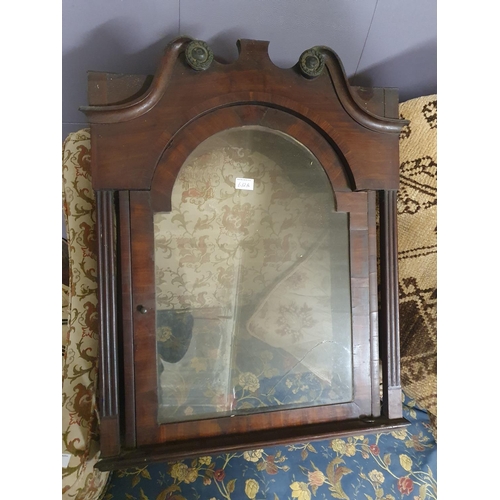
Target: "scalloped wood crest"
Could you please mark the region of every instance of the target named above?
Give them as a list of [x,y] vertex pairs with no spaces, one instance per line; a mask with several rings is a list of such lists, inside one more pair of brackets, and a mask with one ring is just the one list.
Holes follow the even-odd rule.
[[[135,82],[146,82],[146,76],[99,73],[89,73],[89,96],[102,82],[100,99],[90,99],[101,104],[79,108],[86,114],[91,126],[92,147],[100,149],[98,165],[94,163],[92,172],[94,189],[151,189],[156,167],[176,136],[189,124],[208,114],[216,115],[226,108],[241,108],[243,117],[240,125],[256,125],[244,107],[281,110],[313,128],[329,142],[332,148],[343,159],[352,179],[351,189],[398,189],[399,182],[398,138],[402,128],[407,122],[384,113],[385,97],[381,99],[380,115],[372,113],[350,86],[339,58],[332,48],[317,46],[303,52],[295,65],[290,68],[280,68],[271,61],[268,51],[269,41],[241,39],[237,42],[239,57],[232,63],[220,63],[205,42],[183,36],[175,39],[168,44],[151,83],[140,91]],[[118,93],[116,80],[127,80]],[[352,149],[352,141],[359,141],[363,148]],[[123,89],[129,90],[129,98],[123,98]]]
[[[215,66],[220,70],[227,66],[238,66],[259,67],[263,70],[271,70],[275,72],[294,72],[298,66],[306,77],[318,77],[325,69],[345,109],[354,120],[372,130],[377,131],[399,133],[407,122],[403,120],[376,116],[361,107],[350,90],[347,78],[341,61],[337,54],[330,48],[325,46],[317,46],[307,50],[301,56],[297,65],[289,69],[278,68],[271,60],[268,51],[269,41],[242,39],[237,40],[239,56],[236,61],[226,64],[217,61],[206,43],[192,38],[183,36],[175,39],[167,45],[151,86],[143,96],[125,104],[110,106],[84,106],[79,109],[87,115],[91,123],[109,123],[125,121],[138,117],[147,112],[158,103],[166,90],[176,62],[188,50],[192,44],[197,44],[208,49],[207,55],[208,63],[206,67],[194,68],[207,70],[211,65]],[[312,58],[317,57],[317,65],[310,72],[307,66],[307,57]],[[185,64],[192,66],[184,57]]]

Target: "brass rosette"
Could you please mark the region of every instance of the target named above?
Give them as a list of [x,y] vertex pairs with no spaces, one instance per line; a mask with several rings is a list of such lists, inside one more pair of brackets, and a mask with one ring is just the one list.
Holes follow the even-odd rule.
[[214,58],[213,53],[207,43],[199,40],[194,40],[188,44],[185,53],[186,59],[188,63],[194,70],[199,71],[203,71],[209,68]]
[[316,48],[312,48],[302,53],[299,60],[300,69],[306,76],[310,78],[314,78],[320,75],[323,70],[325,65],[324,58],[321,52]]

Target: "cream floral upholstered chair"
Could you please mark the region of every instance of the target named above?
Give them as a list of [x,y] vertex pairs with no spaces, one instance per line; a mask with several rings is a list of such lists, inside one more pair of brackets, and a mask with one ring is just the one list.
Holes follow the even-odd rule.
[[83,130],[68,136],[63,145],[63,208],[66,224],[70,266],[69,287],[63,285],[63,321],[66,314],[67,327],[63,328],[62,405],[62,453],[69,458],[69,463],[62,470],[62,499],[85,500],[98,499],[105,487],[109,474],[101,472],[93,467],[99,457],[99,426],[96,400],[98,356],[96,257],[97,249],[94,231],[96,213],[90,173],[90,135],[88,130]]

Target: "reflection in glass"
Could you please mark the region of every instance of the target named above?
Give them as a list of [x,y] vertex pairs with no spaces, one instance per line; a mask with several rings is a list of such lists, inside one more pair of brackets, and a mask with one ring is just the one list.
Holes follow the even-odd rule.
[[171,213],[155,213],[156,318],[159,385],[159,423],[345,402],[352,400],[352,364],[348,227],[347,214],[335,212],[332,189],[323,168],[307,149],[289,136],[263,127],[241,127],[216,134],[197,147],[182,167],[173,189]]

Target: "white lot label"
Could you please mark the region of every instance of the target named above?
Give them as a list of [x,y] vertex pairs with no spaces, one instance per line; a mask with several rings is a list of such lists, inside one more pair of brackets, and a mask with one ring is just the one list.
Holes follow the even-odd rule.
[[235,188],[237,189],[248,190],[253,190],[254,188],[254,179],[240,178],[236,178],[235,184]]
[[62,454],[62,468],[66,468],[68,466],[71,456],[70,454]]

